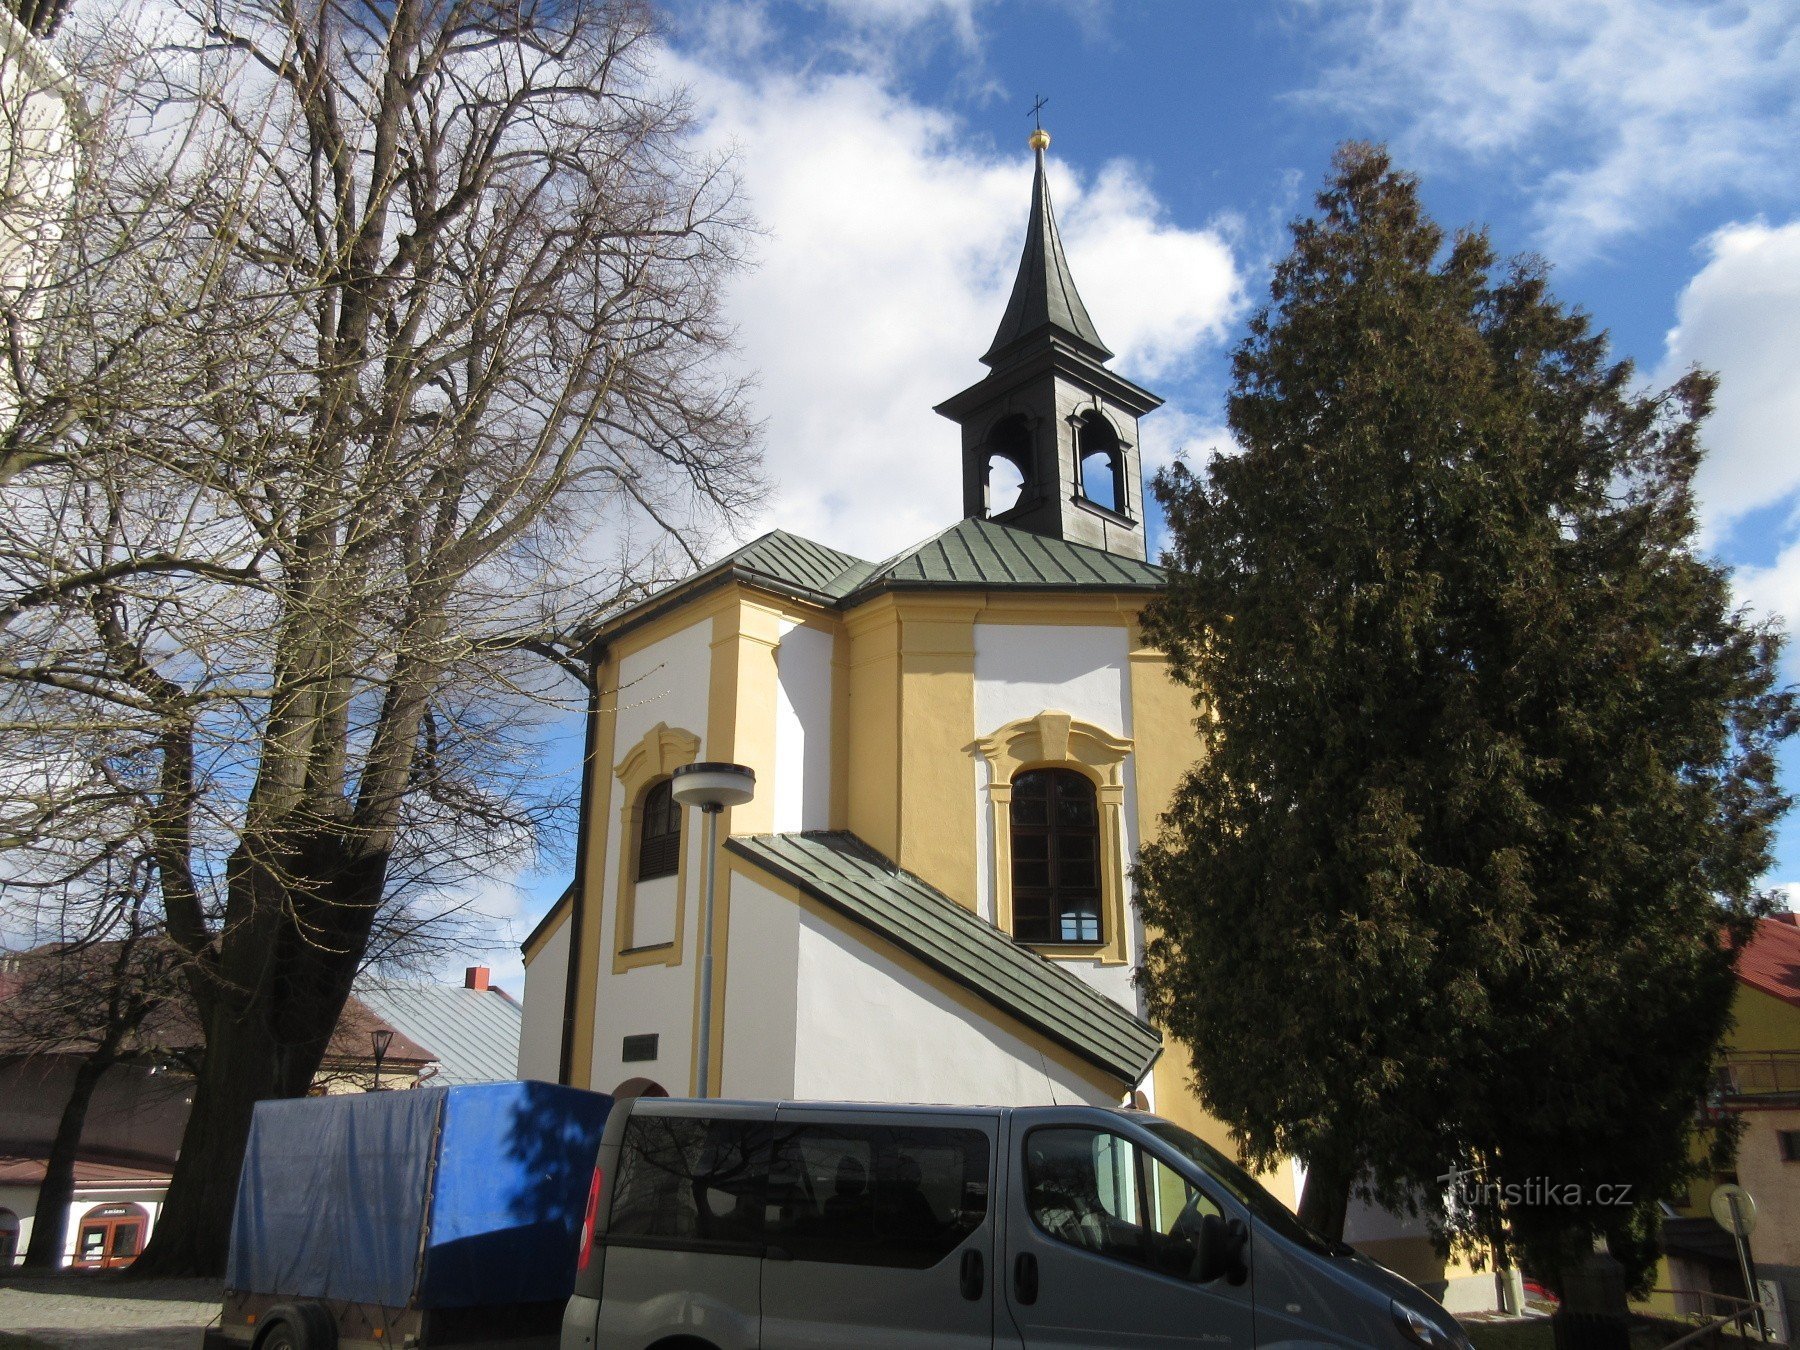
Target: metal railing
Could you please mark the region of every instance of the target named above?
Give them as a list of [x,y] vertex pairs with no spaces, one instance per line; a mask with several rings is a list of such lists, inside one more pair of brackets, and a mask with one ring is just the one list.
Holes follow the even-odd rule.
[[1767,1052],[1728,1052],[1717,1074],[1716,1089],[1727,1097],[1752,1097],[1782,1095],[1800,1095],[1800,1051],[1771,1051]]
[[[1649,1292],[1674,1295],[1680,1315],[1705,1317],[1704,1321],[1692,1331],[1662,1346],[1660,1350],[1673,1350],[1693,1344],[1722,1331],[1733,1324],[1742,1323],[1742,1339],[1768,1342],[1766,1324],[1759,1315],[1773,1312],[1757,1301],[1705,1290],[1680,1290],[1659,1288]],[[1683,1310],[1682,1305],[1689,1298],[1734,1306],[1727,1314],[1708,1316],[1702,1312],[1689,1313]]]

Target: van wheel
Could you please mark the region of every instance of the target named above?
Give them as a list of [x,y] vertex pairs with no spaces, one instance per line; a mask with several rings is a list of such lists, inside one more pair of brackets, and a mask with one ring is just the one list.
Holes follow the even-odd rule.
[[684,1336],[679,1336],[654,1343],[649,1350],[718,1350],[712,1343],[696,1338]]
[[338,1338],[335,1320],[321,1304],[308,1302],[288,1305],[277,1305],[264,1317],[262,1329],[254,1343],[255,1350],[337,1350]]

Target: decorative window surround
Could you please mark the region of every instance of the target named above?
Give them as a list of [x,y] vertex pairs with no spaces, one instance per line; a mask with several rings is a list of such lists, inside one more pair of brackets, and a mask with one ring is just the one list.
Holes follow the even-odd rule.
[[615,766],[614,773],[623,788],[620,826],[613,973],[650,965],[680,966],[684,943],[689,848],[684,833],[677,870],[673,936],[668,942],[642,947],[634,945],[636,886],[636,854],[641,833],[643,800],[650,786],[698,758],[700,739],[696,734],[658,722]]
[[996,926],[1013,933],[1011,822],[1012,787],[1015,776],[1026,769],[1061,767],[1079,771],[1096,784],[1100,821],[1101,879],[1105,942],[1098,944],[1032,944],[1045,956],[1063,959],[1096,959],[1103,965],[1120,965],[1128,961],[1123,839],[1124,765],[1134,743],[1058,710],[1046,710],[1031,718],[1014,721],[976,742],[973,747],[989,764],[990,825],[993,842]]

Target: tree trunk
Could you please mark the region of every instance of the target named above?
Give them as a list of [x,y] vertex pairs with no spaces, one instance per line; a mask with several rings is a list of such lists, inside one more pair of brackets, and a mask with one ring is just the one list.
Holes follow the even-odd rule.
[[1342,1242],[1350,1193],[1355,1177],[1351,1170],[1321,1162],[1310,1162],[1298,1211],[1300,1221],[1322,1237],[1332,1242]]
[[39,1188],[32,1233],[23,1265],[30,1270],[53,1270],[61,1267],[74,1188],[74,1172],[85,1122],[95,1090],[115,1057],[96,1053],[81,1060],[47,1157],[45,1176]]
[[[283,850],[278,868],[244,864],[232,883],[220,967],[222,979],[207,1020],[206,1047],[167,1200],[146,1251],[130,1269],[132,1276],[222,1276],[241,1166],[255,1105],[261,1100],[297,1098],[307,1094],[341,1015],[367,939],[367,928],[386,879],[383,864],[347,860],[334,842],[314,839],[306,846]],[[302,887],[300,878],[331,877]]]

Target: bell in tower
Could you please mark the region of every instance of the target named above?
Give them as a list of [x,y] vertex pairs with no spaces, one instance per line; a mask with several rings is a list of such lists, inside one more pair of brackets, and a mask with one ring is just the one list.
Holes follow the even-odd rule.
[[1161,399],[1105,368],[1112,355],[1101,340],[1073,283],[1051,207],[1044,162],[1050,136],[1040,128],[1029,138],[1036,160],[1030,217],[1018,271],[1001,325],[982,360],[991,370],[983,380],[937,406],[936,411],[959,424],[962,432],[964,513],[1141,560],[1147,558],[1137,420],[1160,405]]

